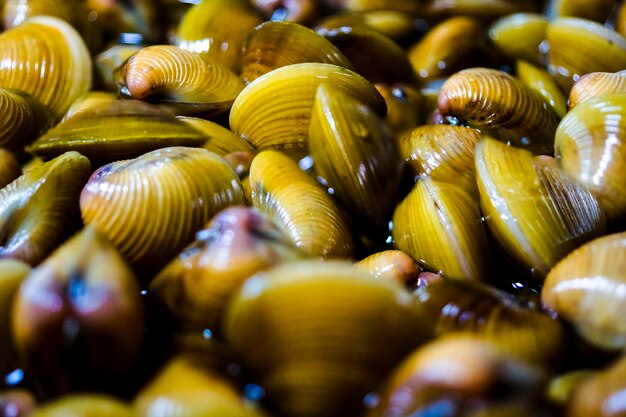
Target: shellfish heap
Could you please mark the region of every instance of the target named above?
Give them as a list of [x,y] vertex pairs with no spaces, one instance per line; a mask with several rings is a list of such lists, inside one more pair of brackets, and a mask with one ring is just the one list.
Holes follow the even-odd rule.
[[601,0],[64,0],[0,0],[0,249],[0,416],[151,417],[367,417],[626,416],[626,360],[626,147],[626,2]]

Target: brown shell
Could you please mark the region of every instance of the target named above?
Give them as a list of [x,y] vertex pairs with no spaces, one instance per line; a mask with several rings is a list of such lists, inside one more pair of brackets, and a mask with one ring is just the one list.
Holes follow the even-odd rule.
[[42,104],[30,95],[18,90],[0,88],[0,111],[3,115],[0,125],[0,146],[21,154],[26,146],[48,130],[54,123],[54,117]]
[[123,33],[138,33],[145,39],[150,42],[157,42],[162,35],[159,30],[157,23],[159,17],[156,3],[152,0],[134,0],[130,1],[116,0],[85,0],[86,4],[106,31],[114,38]]
[[388,110],[385,120],[395,133],[400,133],[413,128],[423,123],[425,116],[425,100],[420,91],[418,85],[401,83],[397,84],[386,84],[381,83],[374,85],[385,100]]
[[429,0],[426,6],[426,13],[433,18],[441,18],[459,15],[467,16],[477,18],[484,20],[488,20],[516,13],[525,12],[540,12],[540,7],[537,1],[531,0],[517,0],[513,1],[507,0]]
[[358,268],[368,272],[380,279],[394,281],[407,288],[409,288],[417,282],[420,273],[420,269],[413,259],[404,252],[397,250],[388,250],[375,253],[365,258],[354,264]]
[[230,205],[243,204],[243,191],[236,175],[227,163],[220,157],[204,149],[171,147],[152,151],[132,160],[116,162],[104,166],[96,171],[82,191],[80,198],[81,213],[85,224],[93,225],[109,239],[134,266],[152,271],[156,270],[170,260],[192,240],[196,231],[202,227],[215,213]]
[[558,117],[539,93],[528,88],[509,74],[496,70],[484,68],[474,68],[461,71],[452,76],[443,84],[438,99],[438,108],[443,116],[452,116],[464,121],[477,128],[497,130],[497,134],[504,140],[537,153],[552,154],[554,136],[558,123]]
[[202,147],[223,157],[234,152],[243,152],[252,154],[256,153],[255,148],[249,143],[231,131],[216,123],[204,119],[192,117],[178,116],[177,119],[187,124],[200,132],[208,139]]
[[5,149],[0,148],[0,189],[3,188],[16,179],[22,174],[22,169],[19,163],[13,154]]
[[536,64],[541,64],[540,44],[545,40],[548,20],[544,15],[533,13],[519,13],[506,16],[495,22],[489,29],[489,37],[501,53],[514,60],[521,59]]
[[517,78],[527,87],[539,93],[555,112],[559,118],[563,118],[567,111],[567,101],[553,77],[545,70],[541,68],[522,60],[516,60],[516,68]]
[[575,83],[571,89],[568,102],[570,110],[581,103],[596,97],[612,94],[626,93],[626,71],[620,71],[615,73],[599,72],[590,73],[583,76]]

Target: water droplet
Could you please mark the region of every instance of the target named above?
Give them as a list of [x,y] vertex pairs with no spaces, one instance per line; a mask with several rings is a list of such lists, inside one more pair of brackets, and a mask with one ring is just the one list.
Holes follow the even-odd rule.
[[8,385],[13,386],[18,384],[22,382],[24,378],[24,373],[22,369],[17,369],[9,373],[5,378],[5,384]]
[[260,386],[252,383],[250,384],[245,385],[243,389],[245,398],[246,398],[252,401],[258,401],[262,399],[265,395],[265,390]]
[[363,404],[368,408],[373,408],[377,406],[380,402],[380,398],[378,394],[373,392],[366,395],[363,400]]
[[211,339],[213,335],[212,331],[209,329],[204,329],[202,333],[204,339],[207,340]]

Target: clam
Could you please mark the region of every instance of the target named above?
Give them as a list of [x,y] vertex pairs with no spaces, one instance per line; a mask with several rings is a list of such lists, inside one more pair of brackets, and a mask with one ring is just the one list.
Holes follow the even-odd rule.
[[57,119],[61,118],[73,101],[88,91],[91,84],[92,62],[88,51],[80,35],[66,22],[58,18],[47,16],[36,16],[29,19],[19,26],[0,34],[0,61],[6,62],[0,69],[0,87],[19,89],[31,95],[49,108]]
[[216,359],[209,352],[192,352],[177,355],[170,359],[149,384],[142,389],[135,398],[132,407],[134,417],[174,417],[219,415],[221,417],[262,417],[267,416],[253,404],[245,401],[235,384],[222,374],[214,363]]
[[129,34],[123,39],[127,42],[120,42],[111,46],[94,57],[94,63],[96,74],[96,85],[100,88],[110,91],[118,91],[115,77],[117,69],[121,66],[133,55],[138,52],[146,46],[140,42],[144,39],[140,37],[134,38]]
[[249,2],[244,0],[211,0],[213,1],[198,2],[185,13],[178,26],[176,37],[176,44],[181,48],[193,52],[205,54],[214,61],[217,62],[235,72],[239,72],[241,68],[242,48],[248,35],[253,28],[262,23],[262,19],[254,11],[250,6]]
[[[88,114],[95,111],[101,112],[106,112],[106,108],[110,106],[115,106],[119,103],[117,95],[113,92],[97,91],[90,91],[73,102],[65,114],[61,122],[63,122],[67,119],[74,116],[85,113]],[[117,104],[112,104],[114,102]]]
[[350,263],[310,261],[281,266],[249,279],[230,303],[223,324],[226,338],[252,372],[257,382],[265,389],[267,406],[279,415],[298,417],[355,416],[362,415],[362,400],[403,357],[432,335],[430,323],[410,294],[398,284],[376,278],[353,267]]
[[234,152],[242,152],[254,154],[256,149],[249,143],[231,131],[216,123],[204,119],[193,117],[178,116],[177,119],[183,122],[201,132],[208,140],[204,143],[203,148],[215,153],[223,157]]
[[177,318],[184,328],[199,330],[210,329],[215,332],[222,318],[224,308],[232,295],[247,278],[258,272],[287,261],[301,259],[305,257],[273,223],[254,209],[234,207],[222,211],[212,219],[206,228],[197,233],[195,242],[189,246],[156,277],[150,286],[150,293],[163,303],[170,314]]
[[318,2],[314,0],[250,0],[256,8],[272,21],[288,21],[302,24],[309,23],[317,16],[319,7]]
[[20,286],[13,309],[12,322],[13,335],[16,348],[41,395],[55,395],[73,388],[92,389],[104,387],[133,364],[139,355],[143,337],[143,309],[136,278],[121,256],[106,239],[92,228],[86,228],[61,246],[37,268],[33,269]]
[[201,54],[187,51],[171,45],[155,45],[144,48],[131,56],[119,70],[117,81],[122,95],[136,99],[148,99],[153,98],[162,103],[170,105],[178,111],[187,114],[200,114],[215,115],[228,111],[244,85],[237,75],[229,69]]
[[549,63],[548,68],[564,91],[569,90],[580,77],[591,72],[613,72],[623,70],[626,66],[626,38],[612,30],[598,23],[588,20],[577,18],[557,18],[549,23],[546,30],[546,39],[548,46],[547,58]]
[[390,10],[403,12],[411,14],[418,14],[423,10],[423,6],[421,0],[322,0],[330,6],[344,10],[358,12],[368,12],[380,10]]
[[626,71],[620,71],[615,73],[601,72],[590,73],[583,76],[574,84],[570,92],[568,104],[571,109],[583,102],[599,96],[621,93],[626,93]]
[[34,417],[131,417],[131,408],[120,400],[108,395],[100,394],[83,394],[85,393],[65,396],[48,403],[32,412],[29,416]]
[[426,178],[421,178],[406,198],[396,207],[393,217],[393,228],[392,235],[397,247],[408,254],[426,269],[435,272],[439,272],[449,278],[476,280],[486,280],[489,273],[489,255],[486,231],[481,221],[481,216],[478,204],[472,196],[457,186],[447,183],[439,182]]
[[508,0],[431,0],[426,5],[425,12],[433,18],[439,18],[457,15],[463,15],[488,20],[511,14],[523,12],[539,12],[540,6],[537,1],[531,0],[516,0],[512,1]]
[[22,174],[22,170],[20,165],[15,156],[10,152],[4,149],[0,148],[0,189],[4,187],[16,179]]
[[335,45],[348,59],[352,64],[357,72],[373,83],[413,83],[416,79],[415,74],[405,51],[396,43],[384,35],[366,26],[359,26],[353,27],[346,26],[335,29],[317,31]]
[[397,42],[407,39],[416,32],[415,16],[405,12],[387,9],[382,9],[365,12],[343,12],[325,17],[318,22],[315,30],[320,34],[332,29],[338,29],[342,27],[366,27],[374,30]]
[[[406,358],[386,381],[379,396],[380,400],[366,416],[372,417],[419,416],[508,416],[513,417],[535,415],[532,407],[537,407],[544,382],[545,376],[539,369],[512,357],[487,341],[472,336],[455,336],[440,338],[418,349]],[[488,409],[508,407],[508,412],[500,414],[489,414]]]
[[562,361],[563,352],[567,342],[565,328],[558,320],[538,310],[527,308],[517,297],[478,282],[438,279],[418,288],[414,293],[433,319],[436,335],[452,333],[472,333],[498,346],[510,355],[525,361],[550,368],[556,368]]
[[310,62],[316,62],[332,64],[350,69],[353,69],[352,65],[339,49],[330,42],[310,29],[298,24],[290,22],[266,22],[253,29],[250,33],[244,46],[243,54],[242,77],[246,83],[250,83],[260,76],[273,70],[287,65]]
[[545,70],[527,62],[519,59],[516,63],[516,68],[517,78],[527,87],[539,93],[555,112],[559,118],[563,118],[567,111],[567,101],[553,77]]
[[616,4],[615,0],[549,0],[547,6],[546,14],[552,18],[559,17],[577,17],[595,21],[604,24],[608,19]]
[[87,6],[92,12],[92,19],[94,13],[97,18],[106,31],[114,37],[123,33],[137,33],[147,40],[155,43],[161,37],[157,23],[159,17],[157,13],[158,9],[154,0],[85,0]]
[[0,227],[2,238],[0,242],[0,258],[11,258],[21,260],[35,266],[71,234],[79,222],[78,199],[81,189],[89,177],[91,170],[89,160],[76,152],[68,152],[48,162],[25,173],[0,191]]
[[72,116],[60,123],[27,147],[28,151],[45,159],[50,158],[71,150],[75,150],[87,156],[95,165],[117,160],[137,157],[149,151],[170,146],[190,146],[199,147],[205,144],[208,139],[202,132],[175,118],[172,113],[163,108],[136,100],[112,100],[108,97],[102,98],[93,97],[89,99],[85,99],[81,105],[73,110]]
[[521,59],[536,64],[541,64],[540,44],[545,40],[548,20],[544,15],[533,13],[518,13],[503,17],[494,23],[489,30],[489,36],[491,40],[502,54],[513,60]]
[[[30,272],[30,267],[22,262],[14,260],[5,259],[0,261],[0,344],[0,376],[4,377],[5,374],[12,371],[20,366],[12,339],[11,326],[11,315],[13,303],[18,289],[21,283]],[[2,399],[0,395],[0,403],[1,405]]]
[[626,311],[626,297],[620,289],[626,287],[626,233],[622,232],[598,238],[575,250],[549,271],[542,293],[542,302],[572,324],[586,340],[602,347],[612,349],[620,349],[626,346],[626,326],[622,318]]
[[549,105],[539,93],[530,89],[509,74],[496,70],[484,68],[473,68],[461,71],[450,77],[442,86],[438,99],[438,108],[443,116],[452,116],[468,123],[473,127],[481,129],[490,129],[504,140],[537,153],[552,153],[554,136],[558,123],[558,117]]
[[364,234],[388,236],[388,223],[398,190],[403,166],[395,143],[389,129],[376,115],[372,110],[345,92],[324,82],[318,89],[309,127],[309,149],[314,162],[315,171],[334,191],[336,198],[366,227]]
[[236,99],[230,114],[230,125],[232,130],[260,150],[271,148],[288,151],[297,156],[302,156],[306,151],[310,118],[317,90],[321,83],[326,82],[360,100],[377,114],[383,116],[386,111],[386,106],[383,98],[367,80],[351,70],[330,64],[316,63],[303,63],[290,65],[274,70],[258,78],[247,86]]
[[192,240],[195,233],[216,213],[226,207],[243,203],[244,196],[239,179],[227,163],[220,156],[203,149],[180,147],[169,147],[149,152],[135,159],[110,163],[95,171],[82,191],[80,198],[81,213],[85,224],[92,225],[104,234],[134,266],[147,272],[156,270],[170,260]]
[[425,125],[406,132],[400,137],[400,148],[401,154],[414,176],[427,177],[437,181],[455,184],[473,195],[478,195],[477,188],[474,161],[474,153],[476,145],[484,136],[478,131],[469,127],[446,125]]
[[355,267],[364,271],[370,272],[371,274],[380,279],[394,281],[408,288],[416,283],[420,273],[420,269],[413,259],[407,253],[397,250],[388,250],[375,253],[355,263]]
[[480,62],[480,57],[486,55],[486,36],[483,24],[472,18],[460,16],[451,18],[440,23],[427,32],[425,36],[411,46],[407,53],[414,71],[422,80],[431,80],[446,76],[471,65],[472,62]]
[[513,148],[492,139],[487,139],[477,145],[475,159],[478,184],[482,210],[492,234],[508,254],[536,278],[541,280],[556,263],[575,248],[603,233],[605,219],[599,203],[589,190],[578,183],[564,171],[549,165],[536,161],[528,151]]
[[621,118],[626,116],[626,94],[616,94],[603,96],[586,101],[570,111],[560,124],[555,137],[555,153],[560,166],[580,183],[587,187],[597,198],[606,213],[609,222],[617,221],[626,218],[626,185],[623,180],[623,170],[620,164],[626,161],[626,135]]
[[312,256],[326,258],[350,258],[355,250],[350,228],[344,215],[325,190],[311,177],[300,169],[297,163],[282,153],[268,150],[259,153],[253,161],[250,170],[251,201],[254,207],[271,218],[296,246]]
[[40,102],[31,96],[19,90],[0,88],[0,110],[3,115],[2,121],[0,124],[0,146],[17,153],[21,153],[26,145],[32,142],[50,128],[54,122],[54,117]]
[[389,126],[396,133],[400,133],[413,128],[421,124],[425,118],[424,109],[425,100],[418,87],[414,84],[398,83],[400,84],[386,84],[381,83],[374,85],[380,94],[384,97],[388,110],[385,120]]

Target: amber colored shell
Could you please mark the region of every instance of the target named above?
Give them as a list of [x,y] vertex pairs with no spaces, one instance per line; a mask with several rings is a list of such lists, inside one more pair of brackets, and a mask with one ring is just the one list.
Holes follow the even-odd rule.
[[420,271],[419,267],[413,259],[404,252],[397,250],[388,250],[375,253],[365,258],[354,264],[358,268],[371,274],[380,279],[394,281],[407,288],[412,285],[417,281]]
[[273,70],[287,65],[310,62],[316,62],[332,64],[347,68],[353,69],[352,65],[339,49],[330,42],[315,32],[299,24],[290,22],[278,22],[270,21],[260,25],[251,31],[244,46],[243,55],[242,77],[246,83],[250,83],[260,76]]
[[467,16],[477,18],[484,20],[488,20],[516,13],[525,12],[539,12],[540,7],[536,1],[532,0],[519,0],[515,1],[505,0],[430,0],[427,4],[425,13],[433,18],[449,17],[459,15]]
[[454,184],[461,187],[472,195],[477,195],[474,159],[474,152],[477,144],[484,136],[475,129],[460,126],[444,125],[424,125],[407,132],[400,137],[400,150],[402,156],[415,176],[426,176],[438,181]]
[[3,232],[0,250],[0,258],[11,258],[21,260],[35,266],[71,234],[79,222],[78,211],[78,197],[91,172],[91,166],[88,159],[76,152],[68,152],[52,160],[25,173],[0,191],[0,228]]
[[81,213],[85,224],[93,225],[107,237],[133,265],[153,270],[169,261],[193,239],[195,233],[216,213],[227,206],[242,204],[244,196],[239,180],[234,172],[222,158],[204,149],[171,147],[152,151],[132,160],[116,162],[104,166],[96,171],[82,191],[80,198]]
[[534,160],[530,152],[513,148],[492,139],[487,139],[478,144],[475,157],[477,177],[483,214],[493,235],[511,257],[515,259],[538,280],[542,280],[555,264],[575,248],[603,233],[605,220],[603,212],[597,200],[586,187],[578,183],[564,171]]
[[595,21],[604,24],[608,19],[612,11],[616,4],[615,0],[549,0],[546,14],[552,18],[561,17],[577,17]]
[[553,77],[545,70],[527,62],[519,59],[516,63],[516,68],[517,78],[527,87],[539,93],[555,112],[559,118],[563,118],[567,111],[567,101]]
[[438,108],[443,116],[452,116],[467,122],[473,127],[487,129],[497,129],[497,133],[503,140],[512,142],[516,146],[524,147],[536,153],[552,154],[554,136],[558,123],[557,115],[539,93],[530,89],[509,74],[496,70],[484,68],[474,68],[461,71],[452,76],[443,84],[438,99]]
[[22,170],[20,164],[12,153],[4,149],[0,148],[0,189],[4,187],[16,179],[22,174]]
[[309,150],[313,159],[316,173],[324,179],[336,197],[365,227],[364,235],[379,234],[388,235],[388,224],[400,183],[403,165],[397,147],[389,129],[373,111],[353,97],[327,83],[322,83],[318,89],[312,114],[309,131]]
[[48,16],[35,16],[17,27],[6,31],[0,34],[0,61],[7,63],[0,68],[0,87],[19,89],[31,95],[50,109],[57,119],[60,119],[75,99],[87,92],[91,84],[92,62],[88,51],[80,35],[67,23],[60,19]]
[[251,144],[221,125],[201,118],[181,116],[177,116],[178,120],[182,121],[200,132],[208,139],[202,147],[223,157],[234,152],[244,152],[253,154],[256,152],[254,147]]
[[621,93],[626,93],[626,71],[615,72],[617,73],[598,72],[590,73],[583,76],[575,83],[571,89],[568,102],[570,110],[579,104],[593,98],[605,95]]
[[511,59],[515,60],[520,59],[536,64],[541,64],[540,44],[545,40],[548,20],[544,15],[532,13],[519,13],[502,17],[492,25],[489,30],[489,36],[499,51]]
[[18,90],[0,88],[0,111],[3,115],[0,125],[0,146],[19,153],[23,152],[24,147],[33,141],[50,128],[54,122],[54,117],[41,103],[31,96]]
[[555,137],[555,153],[560,167],[591,191],[598,199],[606,213],[608,220],[612,221],[626,218],[626,185],[623,178],[624,169],[622,164],[626,162],[626,130],[622,118],[626,116],[626,94],[616,94],[603,96],[588,100],[572,109],[560,124]]
[[401,133],[422,124],[425,118],[425,99],[422,95],[418,86],[414,84],[407,84],[403,83],[393,84],[388,84],[380,83],[374,85],[385,100],[388,110],[385,120],[395,133]]
[[131,408],[124,402],[112,396],[100,394],[82,394],[70,395],[61,397],[34,410],[29,416],[34,417],[82,417],[87,415],[91,417],[132,417]]
[[263,151],[253,160],[249,174],[253,206],[270,217],[289,237],[295,245],[314,257],[331,258],[349,258],[353,256],[354,248],[351,231],[346,218],[325,190],[311,177],[300,169],[298,165],[288,157],[278,151]]
[[[30,266],[22,262],[10,259],[4,259],[0,261],[0,340],[2,340],[2,350],[0,350],[0,373],[5,374],[12,372],[19,364],[17,354],[13,342],[11,322],[12,310],[15,297],[21,283],[30,272]],[[0,405],[3,404],[1,397],[0,399]]]
[[157,22],[161,16],[157,4],[152,0],[134,0],[130,1],[118,0],[84,0],[90,10],[96,14],[92,14],[111,36],[115,38],[124,33],[132,33],[139,34],[145,39],[150,42],[157,42],[162,35]]
[[118,79],[121,93],[126,96],[137,99],[149,99],[154,96],[161,102],[169,105],[184,114],[204,113],[210,115],[214,115],[228,111],[237,96],[243,88],[244,84],[235,73],[218,63],[203,55],[187,51],[171,45],[155,45],[144,48],[131,56],[119,70]]
[[431,336],[431,325],[411,294],[394,282],[378,279],[353,267],[350,263],[310,261],[288,264],[252,278],[246,282],[230,304],[223,323],[226,338],[254,374],[266,393],[265,399],[270,411],[276,410],[278,415],[301,417],[359,416],[363,414],[363,397],[380,384],[382,378],[409,352]]
[[107,107],[112,106],[111,102],[118,102],[118,95],[112,92],[98,91],[90,91],[74,101],[69,108],[61,121],[62,122],[69,118],[86,112],[89,113],[94,111],[94,110],[106,112]]
[[590,377],[581,383],[573,393],[572,397],[566,407],[568,417],[583,417],[596,416],[619,417],[623,414],[623,403],[621,399],[622,394],[626,388],[626,359],[622,357],[608,367],[597,374]]
[[420,13],[423,9],[422,1],[410,0],[325,0],[326,2],[331,4],[344,10],[358,12],[367,12],[379,10],[390,10],[399,11],[411,14]]

